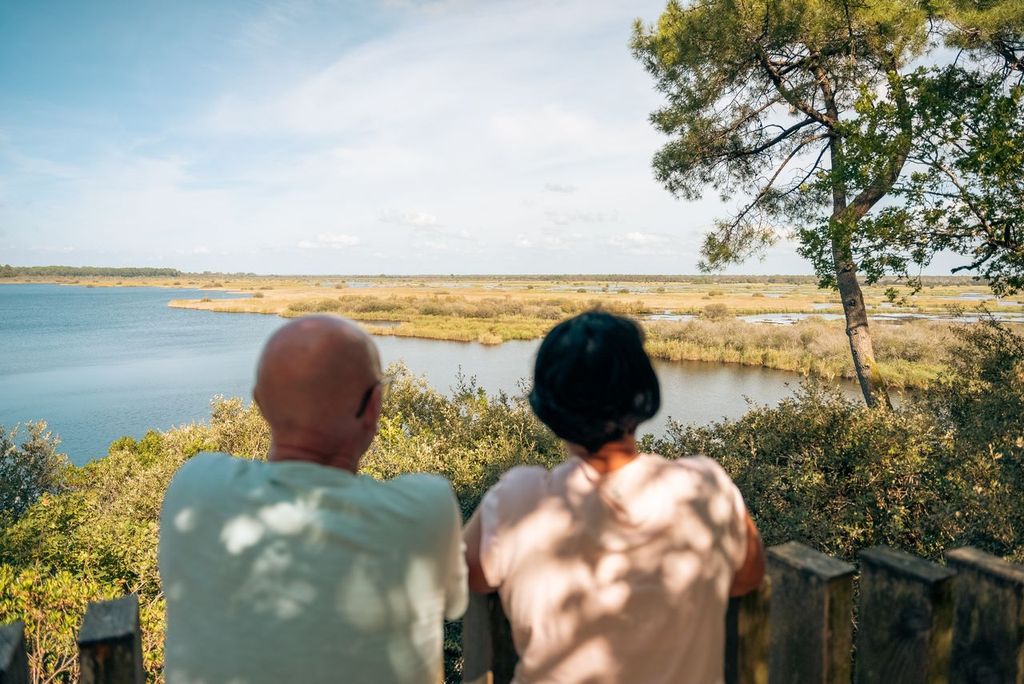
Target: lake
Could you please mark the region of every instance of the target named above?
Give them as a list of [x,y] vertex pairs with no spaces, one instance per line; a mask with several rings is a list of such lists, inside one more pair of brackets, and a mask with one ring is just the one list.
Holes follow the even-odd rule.
[[[207,418],[213,395],[249,397],[257,357],[265,338],[286,321],[273,315],[216,313],[166,307],[170,299],[233,296],[205,290],[154,288],[95,288],[32,284],[0,286],[0,426],[33,420],[46,420],[72,461],[79,465],[105,454],[109,443],[121,435],[142,436],[148,428],[162,429]],[[745,396],[758,403],[773,403],[790,394],[801,378],[781,371],[724,364],[657,362],[656,367],[662,385],[663,405],[660,414],[640,431],[662,433],[670,417],[686,423],[702,423],[743,414],[747,407]],[[456,383],[459,374],[473,378],[489,392],[520,392],[526,385],[538,342],[509,342],[496,346],[384,336],[375,338],[385,364],[403,361],[415,375],[425,375],[432,386],[446,392]],[[856,397],[855,385],[844,382],[845,391]]]

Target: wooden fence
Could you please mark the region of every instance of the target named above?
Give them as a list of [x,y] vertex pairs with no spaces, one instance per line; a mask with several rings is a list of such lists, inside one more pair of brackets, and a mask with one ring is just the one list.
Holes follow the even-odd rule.
[[[856,623],[854,619],[855,567],[794,542],[768,548],[768,575],[762,589],[730,602],[726,623],[725,673],[728,684],[935,684],[1024,684],[1024,568],[969,547],[947,552],[945,567],[884,546],[861,551]],[[137,597],[132,596],[89,605],[78,636],[81,682],[88,684],[140,684],[144,681]],[[511,680],[516,661],[509,626],[496,596],[474,596],[463,624],[465,684],[505,684]],[[28,684],[29,676],[22,623],[0,626],[0,684]]]
[[[767,549],[767,579],[759,590],[730,602],[726,623],[725,673],[728,684],[939,684],[1024,684],[1024,568],[969,547],[947,552],[945,567],[884,546],[861,551],[856,624],[854,619],[855,567],[794,542]],[[511,681],[516,659],[507,622],[497,597],[474,597],[463,624],[465,684],[504,684]]]

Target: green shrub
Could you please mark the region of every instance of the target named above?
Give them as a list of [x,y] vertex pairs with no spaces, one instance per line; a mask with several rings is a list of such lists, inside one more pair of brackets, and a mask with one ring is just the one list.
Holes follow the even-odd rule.
[[701,317],[712,321],[720,321],[731,317],[731,313],[729,308],[727,305],[720,303],[706,305],[701,313]]
[[288,305],[286,312],[291,314],[302,313],[329,313],[339,311],[342,307],[342,303],[334,299],[321,298],[321,299],[294,302]]
[[[753,406],[742,418],[697,428],[673,424],[664,439],[645,438],[642,448],[678,458],[701,452],[719,460],[737,482],[769,545],[795,539],[847,560],[865,546],[883,543],[936,559],[949,547],[971,544],[1017,561],[1024,561],[1024,424],[1024,340],[1008,329],[991,323],[957,330],[961,339],[949,368],[924,396],[907,398],[895,412],[872,410],[812,381],[776,407]],[[217,397],[208,422],[114,441],[107,456],[80,468],[68,467],[64,486],[44,494],[15,521],[0,530],[0,624],[17,619],[32,620],[28,643],[33,662],[41,665],[46,681],[72,681],[74,664],[73,632],[88,600],[135,591],[141,596],[145,662],[155,681],[162,681],[163,606],[156,561],[158,518],[164,490],[177,467],[201,450],[220,450],[251,458],[265,457],[270,434],[256,407],[241,400]],[[462,379],[450,397],[435,391],[398,365],[378,436],[364,459],[363,472],[384,479],[409,471],[435,472],[449,479],[468,518],[489,486],[507,469],[522,462],[553,466],[565,456],[558,440],[536,420],[522,396],[489,396],[470,379]],[[447,680],[458,681],[460,625],[450,624],[445,633]],[[785,340],[808,333],[777,330],[762,333]],[[701,322],[684,334],[710,334],[716,327]],[[814,333],[800,341],[812,350],[822,343]]]
[[951,351],[952,364],[926,395],[907,397],[896,411],[873,410],[813,381],[806,382],[797,394],[774,407],[754,406],[742,418],[693,428],[673,423],[666,438],[645,440],[644,447],[675,458],[701,453],[720,461],[739,486],[769,545],[796,539],[833,555],[852,560],[859,549],[882,543],[938,560],[944,549],[969,544],[1017,561],[1024,560],[1024,420],[1024,337],[992,322],[963,330],[961,343]]
[[6,524],[18,520],[43,494],[55,494],[65,490],[70,464],[65,456],[57,452],[59,440],[47,431],[47,423],[41,421],[26,423],[25,428],[26,434],[20,441],[18,425],[9,431],[0,425],[0,529]]

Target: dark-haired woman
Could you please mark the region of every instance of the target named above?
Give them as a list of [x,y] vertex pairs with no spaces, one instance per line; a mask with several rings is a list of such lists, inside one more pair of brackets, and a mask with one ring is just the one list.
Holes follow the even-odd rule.
[[735,485],[714,461],[700,457],[671,460],[638,452],[634,435],[639,424],[655,415],[660,405],[659,383],[644,349],[642,332],[631,320],[601,312],[589,312],[561,323],[548,334],[538,351],[530,402],[537,416],[565,441],[570,458],[556,468],[518,467],[507,472],[485,497],[464,531],[471,589],[479,593],[499,592],[520,658],[515,681],[521,684],[545,682],[714,684],[723,681],[725,614],[729,596],[746,593],[760,584],[764,571],[763,549],[756,528]]

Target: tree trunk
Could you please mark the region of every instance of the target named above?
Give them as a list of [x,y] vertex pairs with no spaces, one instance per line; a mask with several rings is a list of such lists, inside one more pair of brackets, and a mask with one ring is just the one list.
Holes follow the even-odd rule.
[[833,233],[832,244],[833,261],[835,265],[838,289],[840,294],[846,321],[846,329],[856,373],[866,404],[870,407],[882,406],[887,408],[891,407],[888,394],[878,374],[862,291],[857,276],[856,267],[853,262],[848,238],[844,239],[845,231],[840,228],[839,234]]
[[856,374],[867,406],[873,408],[879,406],[891,408],[890,399],[878,373],[863,296],[852,254],[851,238],[857,219],[848,212],[842,139],[833,132],[830,142],[830,153],[833,175],[833,210],[830,227],[832,254],[838,288],[845,316],[847,333]]

